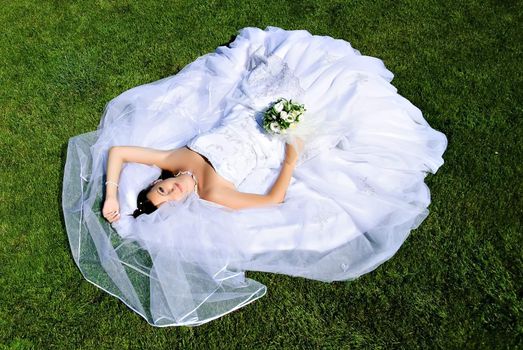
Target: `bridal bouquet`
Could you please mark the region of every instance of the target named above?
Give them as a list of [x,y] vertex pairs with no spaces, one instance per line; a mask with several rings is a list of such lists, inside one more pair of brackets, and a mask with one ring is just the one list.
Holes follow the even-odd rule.
[[292,100],[288,100],[284,98],[280,98],[264,113],[263,126],[266,131],[272,134],[287,134],[289,128],[294,129],[300,120],[300,118],[306,110],[302,104],[293,103]]
[[336,114],[329,107],[329,106],[319,109],[312,106],[307,115],[303,114],[306,110],[303,105],[284,98],[279,98],[263,113],[263,128],[269,134],[282,140],[292,145],[300,154],[300,162],[312,157],[321,149],[326,147],[327,140],[335,140],[336,136],[343,132],[343,127],[332,116]]

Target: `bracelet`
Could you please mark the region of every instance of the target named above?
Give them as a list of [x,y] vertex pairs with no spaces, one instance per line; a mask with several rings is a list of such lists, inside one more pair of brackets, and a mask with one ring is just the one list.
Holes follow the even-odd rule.
[[106,180],[105,185],[112,184],[116,186],[118,189],[119,185],[115,182],[111,181],[107,181]]

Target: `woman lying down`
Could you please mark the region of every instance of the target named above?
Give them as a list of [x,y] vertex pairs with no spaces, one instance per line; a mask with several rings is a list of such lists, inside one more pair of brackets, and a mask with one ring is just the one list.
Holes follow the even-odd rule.
[[[239,192],[231,181],[220,175],[205,156],[193,150],[187,146],[172,150],[158,150],[150,148],[127,146],[115,146],[110,149],[107,165],[106,197],[102,212],[104,217],[111,223],[117,221],[120,217],[117,189],[122,165],[127,162],[131,162],[157,166],[163,170],[162,176],[140,192],[137,199],[137,208],[133,214],[135,218],[142,214],[150,214],[163,204],[169,201],[181,201],[192,192],[204,199],[234,209],[238,209],[264,206],[283,202],[298,156],[296,149],[290,143],[286,143],[284,163],[276,181],[268,193],[263,195]],[[238,154],[230,154],[229,156],[220,155],[225,160]],[[192,144],[196,144],[197,139],[192,139]],[[212,135],[201,135],[202,139]]]

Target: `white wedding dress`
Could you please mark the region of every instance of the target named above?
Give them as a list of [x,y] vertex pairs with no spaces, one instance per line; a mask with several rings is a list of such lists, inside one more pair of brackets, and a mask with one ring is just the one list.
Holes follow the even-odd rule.
[[[427,217],[431,194],[423,181],[428,172],[435,173],[443,163],[442,156],[448,144],[445,135],[429,126],[418,109],[400,95],[390,83],[393,76],[379,59],[362,55],[345,41],[311,34],[304,30],[287,31],[276,27],[261,29],[248,27],[240,30],[234,42],[199,58],[175,75],[125,92],[108,103],[98,131],[76,136],[70,140],[64,177],[63,202],[64,215],[73,256],[86,279],[119,298],[154,326],[198,325],[219,317],[263,296],[266,291],[265,285],[245,277],[245,271],[265,271],[325,281],[353,279],[372,270],[395,254],[410,232]],[[127,215],[135,209],[137,193],[160,174],[159,168],[127,163],[121,174],[119,192],[122,217],[112,228],[101,216],[107,152],[112,145],[134,145],[165,149],[187,146],[207,157],[218,173],[244,192],[266,193],[278,176],[284,156],[284,142],[265,134],[260,126],[262,111],[280,96],[305,104],[305,119],[320,120],[322,127],[306,142],[283,203],[262,208],[253,208],[236,211],[191,195],[183,202],[167,202],[155,212],[135,219]]]

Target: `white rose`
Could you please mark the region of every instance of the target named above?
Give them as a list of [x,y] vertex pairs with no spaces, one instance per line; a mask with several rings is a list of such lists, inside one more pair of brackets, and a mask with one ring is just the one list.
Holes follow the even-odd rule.
[[295,121],[295,117],[294,114],[290,113],[291,114],[288,114],[284,120],[290,123]]
[[271,123],[270,124],[270,129],[274,132],[279,133],[281,129],[280,128],[279,124],[277,122],[273,122]]
[[284,106],[282,101],[280,101],[280,102],[274,105],[274,110],[275,108],[276,113],[280,113],[283,109]]
[[281,111],[280,114],[280,118],[284,120],[286,120],[288,113],[285,111]]

